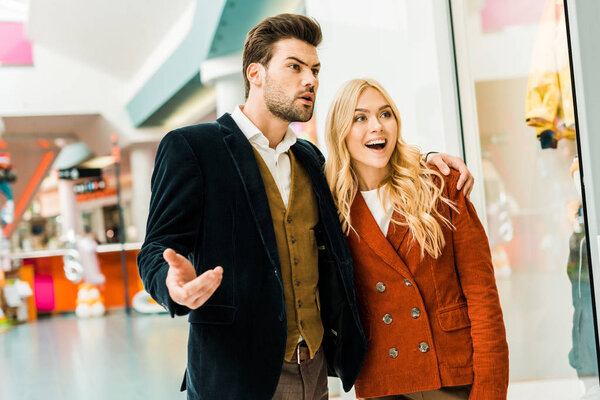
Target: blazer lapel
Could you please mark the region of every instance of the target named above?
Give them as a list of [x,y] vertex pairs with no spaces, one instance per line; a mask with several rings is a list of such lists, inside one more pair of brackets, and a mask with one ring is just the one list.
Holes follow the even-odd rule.
[[[399,225],[394,223],[390,223],[387,235],[387,239],[390,243],[394,249],[396,253],[400,256],[398,252],[401,245],[407,236],[409,229],[408,225]],[[393,215],[393,219],[398,220],[396,221],[404,222],[405,220],[400,214],[394,211]]]
[[240,176],[245,193],[262,242],[266,249],[270,260],[274,267],[280,269],[280,262],[279,257],[270,209],[263,180],[259,170],[255,156],[250,143],[229,114],[225,114],[217,120],[225,135],[223,139],[238,173]]
[[[408,277],[412,277],[412,274],[404,261],[397,252],[396,245],[400,245],[408,230],[401,226],[391,225],[389,229],[395,229],[390,233],[388,229],[388,236],[391,240],[385,237],[373,217],[362,195],[358,192],[352,205],[351,210],[351,222],[358,235],[367,245],[372,250],[387,264],[402,275]],[[350,235],[357,234],[351,231]]]

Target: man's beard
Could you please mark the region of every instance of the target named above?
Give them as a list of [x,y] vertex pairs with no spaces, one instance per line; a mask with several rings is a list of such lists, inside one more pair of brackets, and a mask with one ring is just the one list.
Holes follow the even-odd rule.
[[[313,114],[314,100],[312,106],[295,105],[296,97],[288,98],[283,92],[267,75],[264,92],[264,100],[268,110],[275,116],[283,121],[294,122],[306,122],[310,120]],[[309,91],[314,94],[314,89],[311,88]]]

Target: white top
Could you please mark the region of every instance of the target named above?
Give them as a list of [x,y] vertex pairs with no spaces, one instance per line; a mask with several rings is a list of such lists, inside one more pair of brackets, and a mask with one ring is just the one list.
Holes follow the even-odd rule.
[[[360,191],[370,211],[381,230],[384,236],[387,236],[387,233],[391,219],[388,215],[390,215],[391,216],[393,212],[393,208],[392,203],[388,201],[386,205],[385,210],[379,198],[378,193],[378,189],[367,191]],[[386,216],[386,210],[388,214]]]
[[291,184],[291,168],[290,159],[288,153],[290,147],[296,143],[297,139],[296,135],[289,126],[281,142],[273,149],[269,147],[269,141],[263,134],[249,119],[242,111],[241,106],[237,105],[231,115],[231,116],[240,129],[248,139],[251,144],[258,152],[267,166],[278,188],[285,206],[287,209]]

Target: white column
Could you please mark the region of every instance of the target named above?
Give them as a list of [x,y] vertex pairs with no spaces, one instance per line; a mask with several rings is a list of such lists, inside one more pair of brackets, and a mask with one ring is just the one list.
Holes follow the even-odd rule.
[[150,187],[151,176],[153,169],[155,153],[155,147],[151,144],[134,144],[130,151],[130,165],[132,177],[132,202],[131,207],[134,227],[136,231],[136,235],[128,234],[127,240],[131,242],[136,241],[142,241],[145,236],[146,223],[148,215],[151,192]]
[[245,95],[243,78],[242,73],[242,58],[241,54],[235,54],[204,61],[200,67],[200,72],[201,80],[204,85],[215,87],[216,95],[216,108],[217,116],[221,116],[223,113],[232,111],[236,105],[245,103]]
[[79,213],[74,190],[74,182],[71,180],[60,179],[58,182],[58,190],[61,214],[62,236],[69,239],[74,239],[76,235],[80,234],[82,231],[82,226],[81,218],[79,218]]

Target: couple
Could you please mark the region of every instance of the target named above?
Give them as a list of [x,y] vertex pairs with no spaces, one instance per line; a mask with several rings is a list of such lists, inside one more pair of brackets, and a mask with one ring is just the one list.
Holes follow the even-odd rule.
[[[327,399],[327,374],[340,377],[347,392],[355,383],[358,397],[394,399],[505,399],[508,381],[508,354],[504,327],[485,233],[465,193],[473,183],[462,161],[444,154],[430,157],[445,173],[425,164],[418,150],[402,141],[398,110],[384,89],[371,79],[354,80],[345,84],[331,105],[326,125],[328,162],[311,143],[296,138],[288,124],[312,118],[320,65],[316,49],[322,38],[318,23],[301,15],[283,14],[263,20],[248,33],[242,58],[247,103],[211,123],[182,128],[165,135],[157,151],[146,237],[137,261],[145,289],[173,315],[189,315],[188,364],[181,390],[188,390],[188,399]],[[464,170],[463,175],[449,171],[447,163]]]

